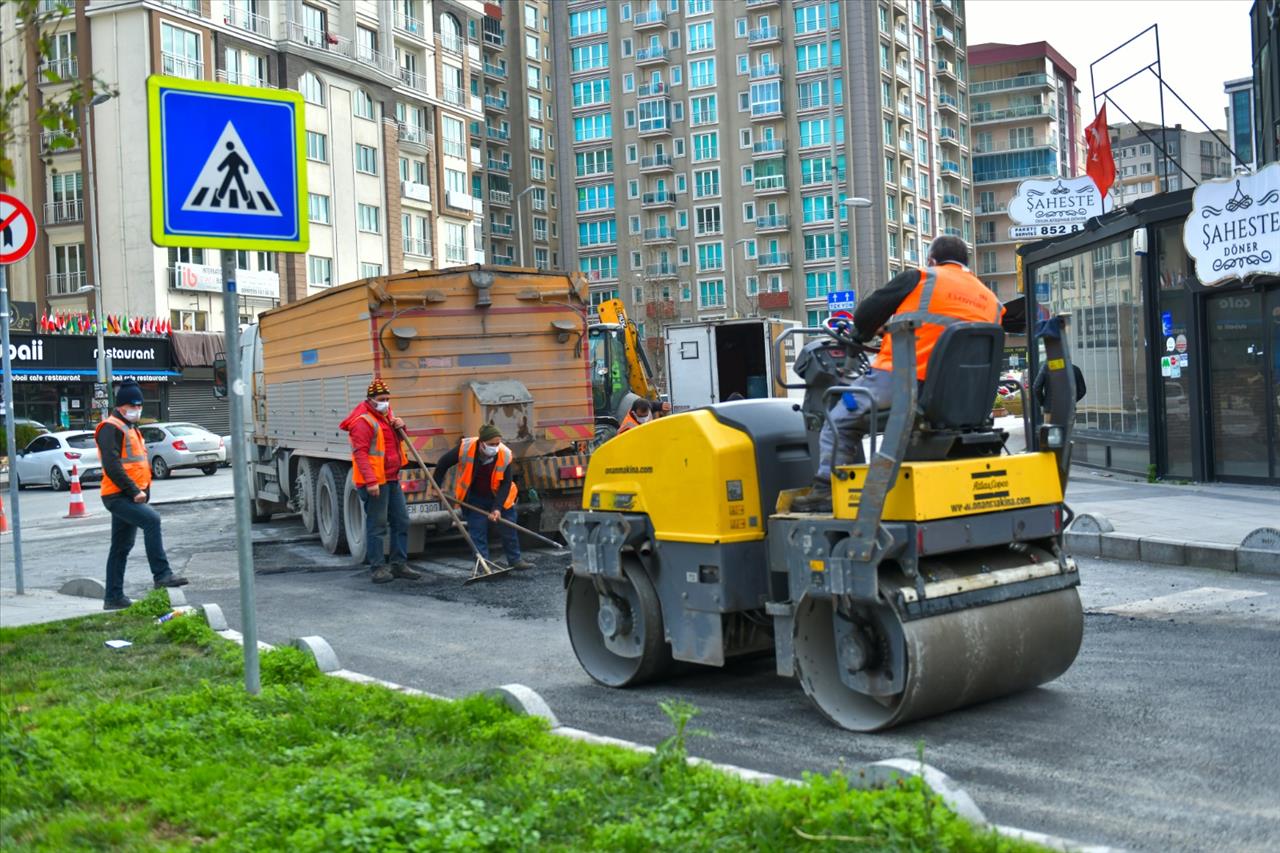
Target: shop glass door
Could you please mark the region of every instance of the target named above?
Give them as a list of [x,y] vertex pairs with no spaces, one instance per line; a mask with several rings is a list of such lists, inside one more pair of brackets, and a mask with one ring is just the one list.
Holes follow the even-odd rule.
[[1278,320],[1271,314],[1280,304],[1280,299],[1273,290],[1269,293],[1241,292],[1209,296],[1206,304],[1209,329],[1210,397],[1215,478],[1269,479],[1275,476],[1276,378],[1274,347]]
[[1271,430],[1269,441],[1271,452],[1271,475],[1274,480],[1280,481],[1280,285],[1270,289],[1266,294],[1265,303],[1266,325],[1270,333],[1264,353],[1264,357],[1270,367],[1270,385],[1269,404],[1271,408]]

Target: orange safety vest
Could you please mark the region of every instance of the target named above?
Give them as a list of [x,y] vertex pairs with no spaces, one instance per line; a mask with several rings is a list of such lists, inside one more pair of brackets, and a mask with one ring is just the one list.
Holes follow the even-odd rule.
[[633,413],[629,412],[620,426],[618,432],[619,434],[642,425],[635,417]]
[[[149,488],[152,478],[151,468],[148,462],[145,443],[139,431],[133,428],[113,413],[99,423],[95,429],[95,442],[98,433],[104,425],[109,423],[121,430],[124,440],[121,461],[130,480],[140,489],[144,491]],[[110,478],[104,474],[98,494],[103,498],[126,491]]]
[[[454,489],[456,500],[464,501],[471,485],[473,476],[478,438],[467,438],[462,440],[459,456],[459,470]],[[500,444],[491,477],[490,487],[495,496],[500,483],[513,458],[512,451],[504,444]],[[511,483],[508,497],[503,504],[503,509],[508,509],[515,505],[517,497],[517,488]]]
[[[926,379],[928,362],[935,345],[945,327],[962,322],[999,323],[1005,311],[997,297],[963,266],[948,263],[920,270],[920,281],[912,292],[903,300],[894,316],[913,315],[924,323],[915,330],[917,377],[921,382]],[[872,361],[873,368],[888,371],[892,370],[892,343],[888,334],[882,338],[881,350]]]
[[[374,471],[378,486],[386,484],[385,462],[386,450],[384,432],[378,419],[368,412],[364,412],[359,416],[370,424],[374,431],[374,438],[368,451],[369,462]],[[362,487],[366,484],[353,451],[352,458],[353,484],[357,487]],[[406,458],[402,452],[402,459]]]

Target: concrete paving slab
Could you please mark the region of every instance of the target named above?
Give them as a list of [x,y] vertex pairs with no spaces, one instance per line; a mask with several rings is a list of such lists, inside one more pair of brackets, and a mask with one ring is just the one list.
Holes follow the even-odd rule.
[[39,589],[27,589],[24,595],[18,596],[15,589],[2,589],[0,593],[0,627],[13,627],[65,620],[103,612],[102,600],[62,594],[53,590]]

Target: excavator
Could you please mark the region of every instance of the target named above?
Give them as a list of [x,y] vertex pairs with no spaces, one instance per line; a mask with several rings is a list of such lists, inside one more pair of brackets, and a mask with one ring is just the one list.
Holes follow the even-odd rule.
[[[999,377],[1005,330],[996,324],[960,323],[947,327],[936,342],[924,383],[916,380],[915,338],[921,319],[906,314],[891,320],[893,396],[888,412],[877,412],[871,396],[849,383],[865,363],[866,346],[843,325],[787,330],[773,342],[776,352],[793,333],[819,340],[800,376],[805,405],[783,398],[726,402],[667,417],[619,435],[592,454],[580,511],[567,513],[560,527],[573,557],[566,575],[566,622],[571,645],[584,672],[602,685],[625,689],[672,673],[674,662],[719,667],[741,656],[773,653],[778,675],[794,678],[822,715],[848,731],[872,732],[1042,685],[1067,671],[1078,653],[1084,629],[1077,566],[1064,549],[1063,532],[1071,517],[1066,501],[1076,383],[1060,319],[1046,320],[1036,331],[1046,350],[1051,406],[1028,451],[1010,453],[989,412]],[[816,514],[791,509],[813,477],[815,435],[835,395],[848,393],[872,409],[868,461],[832,470],[833,510]]]
[[599,321],[589,327],[590,356],[592,361],[592,386],[595,417],[595,434],[592,447],[596,447],[616,435],[618,428],[637,399],[658,400],[659,391],[653,379],[653,372],[643,349],[636,324],[628,318],[623,301],[613,298],[597,305]]

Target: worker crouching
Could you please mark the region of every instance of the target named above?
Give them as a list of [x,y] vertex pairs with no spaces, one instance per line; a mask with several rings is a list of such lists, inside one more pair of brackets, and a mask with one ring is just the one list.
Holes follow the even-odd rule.
[[[456,465],[459,469],[453,498],[477,508],[460,507],[469,534],[481,555],[489,561],[489,525],[500,518],[515,523],[517,490],[512,478],[513,452],[503,443],[500,430],[492,424],[484,424],[476,437],[463,438],[457,447],[447,453],[437,461],[434,474],[437,484],[442,484],[448,471]],[[504,551],[510,568],[520,570],[532,568],[532,564],[522,559],[517,531],[504,525],[501,532]]]

